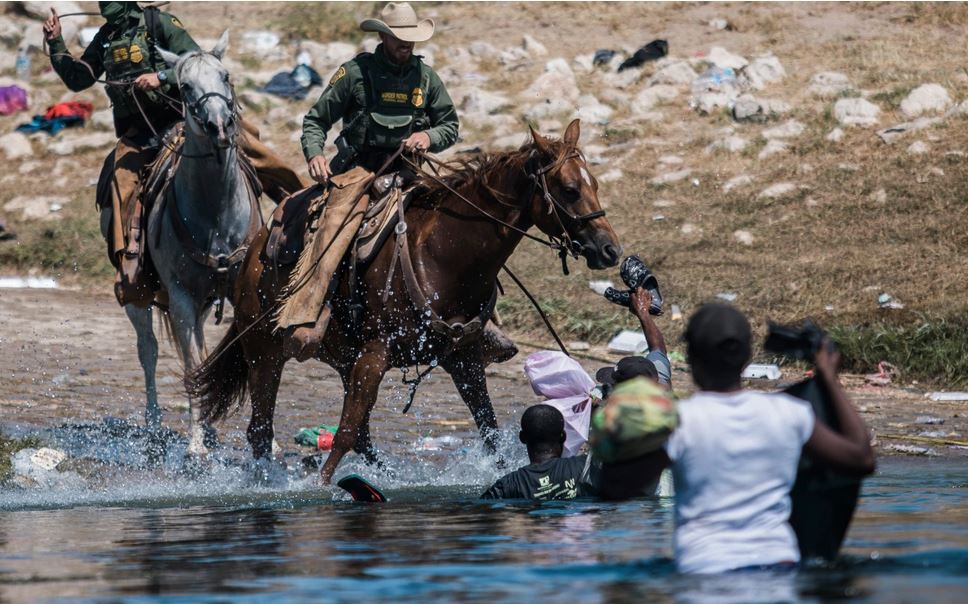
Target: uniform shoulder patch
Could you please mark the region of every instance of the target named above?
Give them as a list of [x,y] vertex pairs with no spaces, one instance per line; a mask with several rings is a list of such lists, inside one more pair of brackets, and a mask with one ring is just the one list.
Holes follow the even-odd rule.
[[172,25],[178,28],[183,29],[184,29],[184,26],[177,17],[173,16],[170,17]]
[[345,67],[341,66],[333,75],[329,81],[329,86],[332,86],[346,75],[347,71]]

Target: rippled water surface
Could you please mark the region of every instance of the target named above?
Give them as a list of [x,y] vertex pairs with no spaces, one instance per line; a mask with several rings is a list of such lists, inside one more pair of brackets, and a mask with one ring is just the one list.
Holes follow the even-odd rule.
[[833,567],[807,569],[796,575],[750,574],[703,578],[676,575],[670,558],[673,498],[646,499],[617,505],[593,502],[484,504],[475,498],[496,473],[483,461],[468,460],[462,472],[416,467],[414,481],[402,465],[394,478],[381,475],[391,501],[384,505],[351,503],[342,493],[313,487],[311,482],[281,475],[273,486],[249,487],[251,470],[232,466],[181,477],[164,473],[110,476],[101,482],[0,493],[0,601],[268,601],[371,601],[379,598],[412,601],[730,601],[774,601],[967,602],[967,460],[883,459],[878,474],[866,483],[863,499],[840,562]]

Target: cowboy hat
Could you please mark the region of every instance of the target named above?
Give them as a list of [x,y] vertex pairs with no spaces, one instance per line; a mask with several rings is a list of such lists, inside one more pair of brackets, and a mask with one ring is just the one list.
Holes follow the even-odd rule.
[[405,42],[423,42],[429,40],[434,32],[434,22],[430,19],[424,19],[419,21],[413,8],[407,2],[389,2],[381,12],[380,19],[367,19],[361,22],[360,27],[362,31],[385,33]]

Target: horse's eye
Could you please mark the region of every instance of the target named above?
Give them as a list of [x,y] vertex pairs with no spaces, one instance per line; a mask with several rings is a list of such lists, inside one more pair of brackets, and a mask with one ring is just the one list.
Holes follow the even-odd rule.
[[580,195],[580,191],[576,187],[569,185],[564,185],[564,198],[568,201],[575,201],[579,199]]
[[225,73],[223,77],[224,82],[229,83],[230,79],[230,75],[229,73]]

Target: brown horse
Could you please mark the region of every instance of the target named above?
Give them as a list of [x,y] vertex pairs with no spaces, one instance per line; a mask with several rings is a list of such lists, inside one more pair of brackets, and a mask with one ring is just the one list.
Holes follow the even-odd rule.
[[[365,306],[360,322],[354,322],[349,303],[349,288],[345,274],[332,300],[333,318],[316,358],[336,368],[344,385],[343,409],[333,447],[321,471],[323,482],[329,482],[343,456],[352,449],[376,462],[368,421],[386,370],[436,362],[449,373],[474,418],[487,447],[494,451],[497,423],[486,386],[481,332],[465,338],[453,338],[433,327],[431,317],[444,317],[447,324],[470,323],[491,313],[498,273],[533,224],[549,236],[566,238],[594,270],[616,265],[623,250],[597,199],[597,184],[577,146],[580,133],[579,120],[573,121],[566,130],[562,141],[552,141],[532,132],[532,141],[516,151],[478,157],[455,167],[455,171],[440,181],[426,180],[406,213],[408,251],[420,292],[409,291],[402,262],[398,267],[395,239],[389,239],[358,281],[358,293]],[[260,256],[269,234],[265,227],[250,249],[235,289],[235,320],[220,345],[187,381],[188,392],[198,397],[205,418],[220,419],[250,391],[252,417],[246,433],[255,458],[270,456],[277,391],[287,357],[282,336],[265,317],[288,282],[290,267],[277,269]],[[389,271],[393,271],[389,295],[382,295]]]

